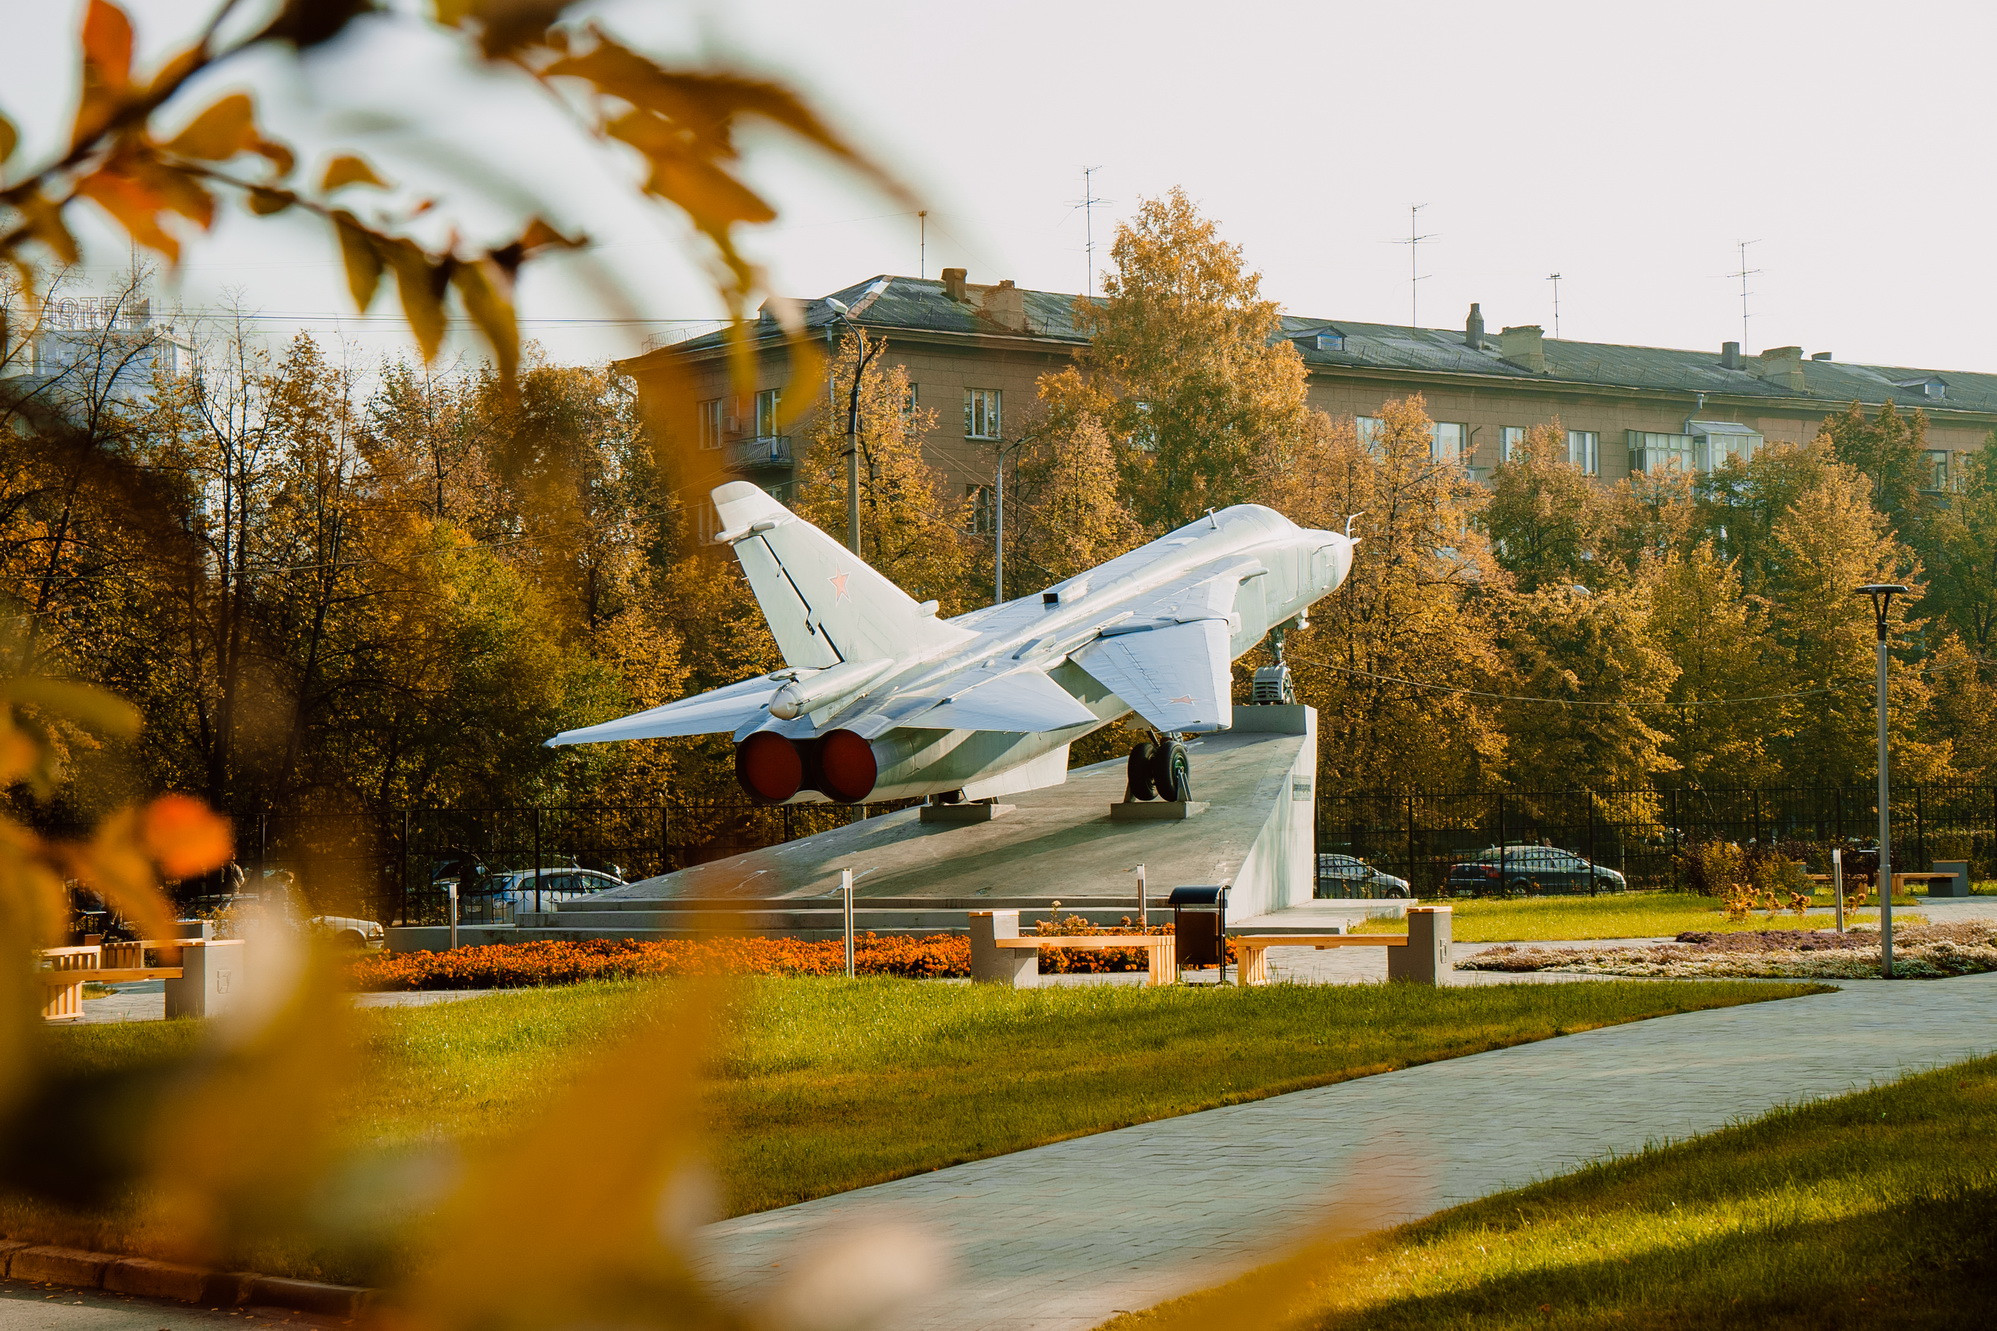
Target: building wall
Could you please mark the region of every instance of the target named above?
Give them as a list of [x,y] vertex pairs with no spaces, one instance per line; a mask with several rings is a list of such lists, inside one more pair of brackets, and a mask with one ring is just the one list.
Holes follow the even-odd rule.
[[[1309,404],[1336,418],[1377,415],[1385,402],[1421,393],[1431,419],[1466,425],[1469,442],[1468,466],[1486,470],[1500,464],[1503,426],[1528,427],[1557,420],[1563,428],[1598,432],[1600,478],[1612,482],[1631,473],[1626,431],[1682,433],[1689,418],[1734,421],[1760,432],[1770,442],[1804,443],[1815,437],[1823,420],[1837,408],[1815,410],[1779,409],[1757,401],[1646,392],[1590,391],[1519,384],[1430,381],[1378,372],[1313,370],[1308,387]],[[923,444],[952,498],[992,481],[996,457],[992,443],[965,437],[964,402],[967,389],[997,389],[1002,393],[1004,435],[1013,439],[1038,411],[1038,378],[1073,362],[1073,348],[1065,344],[998,338],[962,341],[888,332],[885,360],[906,369],[920,407],[936,416]],[[1929,419],[1929,448],[1963,452],[1981,447],[1995,421],[1943,417]],[[716,358],[696,371],[697,397],[722,397],[730,392],[724,360]],[[764,351],[756,388],[782,387],[787,368],[780,350]],[[800,451],[818,413],[828,409],[823,392],[814,412],[789,429]],[[781,484],[789,474],[767,471],[752,476],[765,484]],[[745,399],[738,413],[746,431],[753,416]]]

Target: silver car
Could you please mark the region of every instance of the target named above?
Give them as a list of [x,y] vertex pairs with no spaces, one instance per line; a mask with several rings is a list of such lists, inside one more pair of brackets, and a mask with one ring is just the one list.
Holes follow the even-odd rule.
[[1315,895],[1319,897],[1366,898],[1386,898],[1401,899],[1410,897],[1410,885],[1407,880],[1386,873],[1353,856],[1333,853],[1317,855],[1317,885]]

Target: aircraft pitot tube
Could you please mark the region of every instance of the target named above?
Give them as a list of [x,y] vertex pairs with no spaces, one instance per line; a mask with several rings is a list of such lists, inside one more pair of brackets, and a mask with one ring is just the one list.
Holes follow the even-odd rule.
[[762,802],[850,802],[930,796],[975,800],[1061,783],[1072,742],[1134,711],[1157,732],[1179,736],[1226,729],[1232,722],[1231,662],[1339,586],[1350,571],[1356,537],[1301,527],[1262,505],[1222,509],[1087,572],[1025,597],[940,621],[935,602],[920,602],[754,485],[733,481],[713,491],[723,534],[742,565],[787,668],[613,721],[563,732],[550,745],[729,732],[736,743],[736,774],[745,792]]

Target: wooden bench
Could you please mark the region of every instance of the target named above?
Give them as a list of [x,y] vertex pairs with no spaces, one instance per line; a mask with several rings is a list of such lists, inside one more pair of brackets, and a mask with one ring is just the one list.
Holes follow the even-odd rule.
[[1268,983],[1267,949],[1288,946],[1322,948],[1369,946],[1403,949],[1388,953],[1388,978],[1439,986],[1442,975],[1449,970],[1449,951],[1453,908],[1445,906],[1410,906],[1407,914],[1409,930],[1408,934],[1229,934],[1239,958],[1238,983],[1246,986]]
[[1041,950],[1051,948],[1098,950],[1114,948],[1144,948],[1148,954],[1148,970],[1147,985],[1165,985],[1177,982],[1176,938],[1169,934],[1036,935],[994,939],[994,946],[1006,949],[1031,949],[1036,955]]
[[971,977],[974,982],[1003,983],[1019,988],[1038,986],[1038,955],[1045,948],[1075,948],[1097,950],[1115,948],[1143,948],[1149,955],[1148,985],[1174,984],[1177,980],[1176,938],[1170,934],[1023,935],[1019,931],[1019,911],[1013,910],[970,912]]
[[1957,875],[1952,872],[1912,872],[1904,873],[1894,872],[1892,876],[1893,889],[1896,894],[1900,893],[1906,884],[1912,882],[1928,883],[1939,882],[1953,884]]
[[[166,1016],[207,1015],[226,1006],[243,948],[241,940],[174,939],[170,940],[139,940],[41,950],[35,977],[48,993],[41,1015],[48,1021],[80,1020],[83,1015],[83,991],[86,984],[114,984],[156,979],[168,980]],[[160,952],[159,961],[181,963],[146,966],[148,952]],[[195,948],[193,985],[189,988],[188,952]]]
[[1268,982],[1266,951],[1272,947],[1312,947],[1320,950],[1341,947],[1365,946],[1406,947],[1409,940],[1405,935],[1378,934],[1374,935],[1318,934],[1305,935],[1233,934],[1229,938],[1234,944],[1239,965],[1237,982],[1242,985],[1260,985]]

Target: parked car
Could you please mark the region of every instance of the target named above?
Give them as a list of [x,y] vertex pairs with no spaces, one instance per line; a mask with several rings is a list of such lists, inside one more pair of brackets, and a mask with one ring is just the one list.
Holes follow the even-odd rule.
[[1410,885],[1407,880],[1388,874],[1353,856],[1326,852],[1317,856],[1317,880],[1316,895],[1320,897],[1405,898],[1410,897]]
[[[550,909],[558,903],[579,900],[605,890],[626,885],[623,879],[606,872],[567,866],[540,869],[538,887],[534,870],[501,871],[478,878],[474,887],[459,896],[459,918],[462,923],[505,923],[519,913]],[[455,878],[439,879],[431,885],[440,890],[456,882]]]
[[1475,851],[1451,867],[1445,890],[1451,896],[1497,896],[1560,895],[1627,891],[1625,876],[1561,848],[1538,845],[1510,845]]
[[364,918],[329,915],[302,915],[294,895],[287,891],[272,891],[262,895],[246,892],[200,897],[189,903],[196,917],[216,920],[218,937],[234,937],[238,912],[245,910],[261,910],[290,926],[329,940],[339,947],[356,950],[378,949],[385,945],[385,928],[379,921]]

